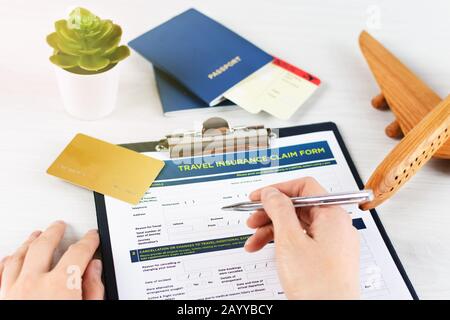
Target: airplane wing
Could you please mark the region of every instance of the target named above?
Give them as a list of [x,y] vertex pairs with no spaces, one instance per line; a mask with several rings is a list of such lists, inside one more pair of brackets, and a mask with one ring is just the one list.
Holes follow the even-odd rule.
[[[390,108],[394,114],[402,130],[405,135],[413,128],[435,107],[443,100],[421,80],[367,32],[363,31],[360,35],[359,40],[359,44],[362,52]],[[450,141],[447,141],[433,156],[440,158],[450,159]]]

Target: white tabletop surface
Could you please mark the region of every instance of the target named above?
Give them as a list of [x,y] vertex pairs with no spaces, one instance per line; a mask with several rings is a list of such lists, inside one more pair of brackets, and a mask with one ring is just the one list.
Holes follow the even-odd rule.
[[[78,239],[88,229],[97,227],[92,193],[59,180],[46,174],[46,169],[75,134],[81,132],[115,143],[146,141],[161,138],[164,133],[195,128],[211,114],[189,115],[168,118],[163,116],[150,64],[135,53],[121,64],[122,70],[117,107],[113,114],[102,120],[87,122],[76,120],[65,113],[60,99],[53,68],[48,60],[51,50],[45,42],[45,36],[52,31],[53,21],[66,16],[72,5],[81,4],[103,17],[112,19],[123,27],[123,41],[128,41],[189,7],[195,7],[228,26],[267,51],[319,76],[323,81],[323,87],[307,104],[288,121],[278,120],[266,114],[252,115],[242,110],[219,113],[233,124],[264,124],[272,127],[334,121],[340,129],[363,180],[367,180],[376,166],[397,142],[385,136],[384,128],[393,118],[392,113],[374,110],[370,105],[370,98],[378,93],[378,88],[358,47],[357,38],[361,29],[367,29],[406,63],[442,97],[448,95],[450,79],[449,38],[450,22],[450,2],[446,1],[299,1],[228,0],[224,1],[134,1],[103,0],[99,1],[14,1],[0,0],[0,31],[2,44],[0,52],[0,257],[12,252],[32,230],[45,227],[55,219],[63,219],[70,225],[62,247]],[[421,298],[450,298],[450,162],[441,160],[432,160],[391,200],[379,207],[378,212],[412,282]]]

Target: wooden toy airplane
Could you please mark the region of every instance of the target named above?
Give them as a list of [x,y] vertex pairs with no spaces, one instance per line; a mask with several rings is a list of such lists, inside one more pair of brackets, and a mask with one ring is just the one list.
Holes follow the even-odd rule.
[[365,30],[360,34],[359,41],[360,47],[381,90],[381,94],[372,99],[372,105],[378,109],[390,108],[397,119],[385,128],[386,134],[391,137],[404,137],[400,142],[386,157],[376,169],[365,186],[366,189],[372,189],[374,193],[374,200],[366,203],[360,207],[364,210],[371,209],[380,204],[397,192],[431,157],[450,159],[450,94],[444,101],[393,55],[371,36]]
[[[393,138],[400,137],[406,134],[413,128],[434,108],[443,100],[392,54],[370,35],[364,31],[360,34],[359,41],[361,50],[381,90],[382,93],[372,99],[372,105],[377,109],[385,109],[390,108],[397,119],[386,127],[385,131],[388,136]],[[450,140],[439,148],[433,156],[437,158],[450,159]]]

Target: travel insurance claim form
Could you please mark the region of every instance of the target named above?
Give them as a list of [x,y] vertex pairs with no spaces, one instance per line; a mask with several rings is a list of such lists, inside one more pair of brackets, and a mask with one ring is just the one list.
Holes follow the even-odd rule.
[[[248,196],[253,190],[272,184],[308,176],[314,177],[331,192],[359,190],[333,131],[328,130],[275,139],[270,149],[197,158],[169,160],[164,153],[152,152],[147,154],[166,161],[165,167],[139,204],[134,206],[106,196],[105,201],[117,289],[119,299],[284,299],[285,297],[277,275],[273,243],[269,244],[256,253],[247,253],[243,247],[246,240],[254,231],[246,226],[246,220],[252,212],[238,212],[222,211],[220,207],[237,202],[248,201]],[[344,207],[352,217],[354,226],[359,230],[361,242],[360,265],[361,293],[363,299],[412,299],[411,294],[380,233],[371,214],[359,210],[357,205],[348,205]]]

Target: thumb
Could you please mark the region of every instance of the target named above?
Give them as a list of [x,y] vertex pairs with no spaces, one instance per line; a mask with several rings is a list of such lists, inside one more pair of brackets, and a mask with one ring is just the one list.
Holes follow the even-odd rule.
[[97,259],[92,259],[88,265],[83,276],[82,291],[83,289],[83,300],[104,300],[104,288],[101,277],[102,275],[102,264],[101,260]]
[[[303,230],[302,229],[299,221],[294,207],[289,197],[282,193],[278,189],[271,187],[266,187],[261,192],[261,200],[265,211],[270,218],[273,224],[275,237],[278,235],[281,235],[287,232],[299,232]],[[300,234],[304,234],[302,231]]]
[[1,281],[2,275],[4,268],[4,262],[6,261],[7,257],[4,257],[0,262],[0,289],[1,287]]

